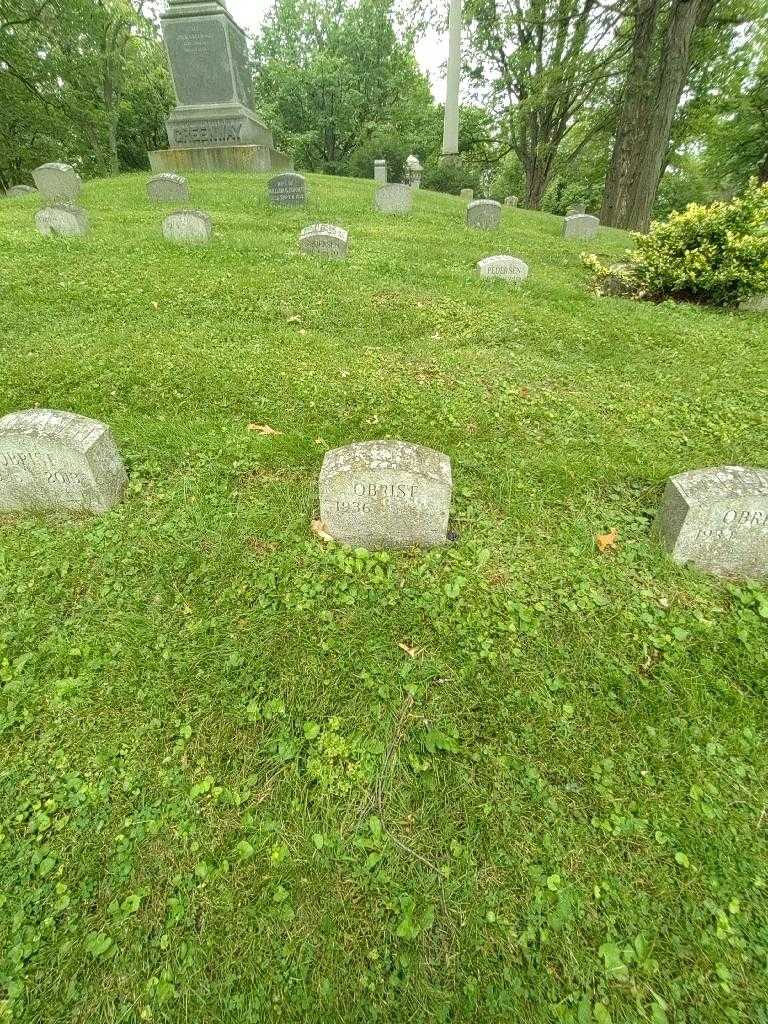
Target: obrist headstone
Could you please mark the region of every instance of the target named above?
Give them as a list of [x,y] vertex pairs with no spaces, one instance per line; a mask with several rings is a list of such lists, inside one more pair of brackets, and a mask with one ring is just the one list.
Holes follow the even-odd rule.
[[72,204],[62,203],[44,207],[36,212],[35,217],[36,230],[42,235],[47,237],[58,236],[68,237],[85,236],[89,229],[89,222],[87,214],[83,209]]
[[41,409],[35,409],[8,414],[0,420],[0,513],[44,512],[51,511],[103,513],[121,499],[127,482],[125,469],[109,429],[104,423],[69,412]]
[[205,212],[198,210],[179,210],[168,215],[163,221],[162,230],[166,240],[174,243],[196,245],[204,245],[211,241],[213,230],[212,218]]
[[72,202],[79,196],[82,186],[82,182],[80,177],[71,165],[65,163],[53,162],[42,165],[34,170],[32,174],[37,189],[46,198],[55,202]]
[[447,456],[432,449],[400,441],[368,441],[327,452],[320,475],[320,516],[325,532],[340,542],[371,549],[428,547],[446,543],[452,490],[451,462]]
[[291,171],[272,177],[268,184],[268,192],[270,201],[274,206],[289,207],[298,207],[306,204],[307,196],[307,187],[306,178],[302,175]]
[[345,259],[348,249],[348,234],[346,230],[335,225],[319,223],[306,227],[299,235],[299,246],[302,253],[306,254],[319,255],[335,259]]
[[681,564],[691,564],[703,571],[718,576],[737,578],[756,578],[768,575],[768,469],[737,466],[724,466],[685,472],[670,478],[666,486],[660,520],[661,531],[665,547],[675,561]]

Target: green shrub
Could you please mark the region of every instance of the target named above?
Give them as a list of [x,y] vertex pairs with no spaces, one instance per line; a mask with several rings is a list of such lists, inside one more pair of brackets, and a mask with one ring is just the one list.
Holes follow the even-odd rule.
[[743,194],[728,202],[716,202],[708,206],[691,204],[682,212],[674,212],[665,222],[654,222],[647,235],[635,235],[636,249],[627,252],[626,262],[619,269],[602,265],[596,257],[585,257],[585,262],[594,270],[599,289],[603,283],[614,283],[620,278],[626,292],[637,297],[657,300],[669,298],[719,305],[735,304],[753,295],[768,292],[768,185],[752,181]]
[[433,159],[427,161],[422,178],[422,187],[434,191],[458,195],[462,188],[472,188],[477,196],[480,192],[480,168],[469,167],[462,162],[445,162]]

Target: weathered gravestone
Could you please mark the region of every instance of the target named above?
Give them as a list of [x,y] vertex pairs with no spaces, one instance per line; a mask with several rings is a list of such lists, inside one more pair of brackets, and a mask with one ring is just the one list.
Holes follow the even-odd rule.
[[599,218],[585,214],[575,214],[565,218],[563,233],[564,239],[576,239],[587,240],[596,236],[600,225]]
[[689,563],[710,574],[736,578],[750,578],[768,575],[768,469],[751,468],[738,466],[725,466],[686,472],[669,479],[665,490],[660,522],[664,544],[674,560],[681,564]]
[[405,184],[388,184],[376,190],[374,201],[375,208],[378,212],[388,214],[404,214],[410,212],[412,205],[412,188]]
[[173,173],[163,173],[154,176],[147,182],[147,193],[150,201],[162,203],[168,202],[173,203],[183,203],[189,201],[189,188],[187,179],[183,176]]
[[305,205],[307,197],[307,187],[305,177],[300,174],[289,172],[272,178],[268,184],[268,191],[270,202],[274,205],[284,207],[296,207]]
[[467,224],[470,228],[484,230],[491,230],[499,227],[502,209],[501,204],[493,200],[483,199],[471,202],[467,209]]
[[507,196],[505,200],[505,205],[509,207],[516,208],[518,205],[518,196]]
[[164,237],[168,241],[176,243],[198,245],[206,244],[211,240],[213,231],[213,224],[209,215],[202,211],[196,210],[180,210],[170,214],[164,219],[162,227]]
[[7,189],[6,196],[9,198],[14,198],[21,197],[33,194],[37,194],[37,189],[31,186],[25,185],[17,185]]
[[375,549],[437,546],[446,542],[452,490],[451,463],[446,455],[428,448],[399,441],[373,441],[354,444],[326,453],[320,476],[320,516],[326,532],[340,542]]
[[424,169],[417,156],[410,154],[406,160],[406,168],[408,184],[414,189],[419,189],[421,186],[421,180]]
[[316,224],[303,229],[299,238],[300,251],[306,254],[315,254],[337,259],[342,259],[346,257],[348,249],[348,235],[347,231],[337,226],[328,224]]
[[460,190],[459,197],[464,201],[471,203],[474,197],[473,189],[465,188]]
[[89,229],[89,222],[86,212],[77,206],[62,203],[46,207],[38,211],[35,216],[35,222],[38,232],[46,237],[59,236],[85,236]]
[[109,428],[103,423],[69,412],[36,409],[9,414],[0,420],[0,513],[59,511],[102,513],[119,501],[127,483],[126,473]]
[[768,293],[766,294],[758,294],[742,300],[739,304],[739,310],[749,312],[753,312],[768,313]]
[[528,277],[529,267],[524,261],[509,255],[494,255],[479,261],[478,266],[481,278],[499,278],[513,282],[523,281]]
[[54,201],[72,202],[79,196],[82,186],[82,180],[73,167],[66,163],[46,163],[35,169],[32,173],[35,184],[39,192],[48,199]]
[[380,159],[374,161],[374,181],[380,185],[387,185],[387,165],[386,160]]
[[566,213],[566,216],[582,215],[586,214],[586,204],[573,204],[568,206]]

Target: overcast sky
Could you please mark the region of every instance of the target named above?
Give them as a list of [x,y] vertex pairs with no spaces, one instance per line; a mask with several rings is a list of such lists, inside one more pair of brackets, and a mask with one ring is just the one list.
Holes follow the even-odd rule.
[[[442,103],[445,98],[445,83],[441,67],[447,56],[447,33],[434,32],[417,44],[416,51],[417,58],[422,68],[429,76],[435,98]],[[226,0],[227,6],[234,19],[246,30],[252,32],[257,31],[265,14],[272,5],[272,0]]]

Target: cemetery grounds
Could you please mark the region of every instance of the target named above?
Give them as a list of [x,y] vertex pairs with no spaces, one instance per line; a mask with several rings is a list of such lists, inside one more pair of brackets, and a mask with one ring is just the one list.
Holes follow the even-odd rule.
[[[563,241],[560,218],[505,208],[499,232],[467,232],[459,199],[419,192],[408,218],[375,215],[372,183],[310,176],[306,209],[270,209],[265,178],[193,177],[193,205],[212,214],[217,235],[209,248],[170,247],[159,235],[163,210],[146,203],[144,175],[87,183],[81,198],[93,228],[84,240],[41,239],[34,231],[35,196],[0,208],[1,414],[38,405],[86,414],[110,425],[131,478],[126,500],[100,519],[2,518],[0,526],[0,1021],[59,1022],[538,1022],[689,1024],[768,1021],[768,824],[765,739],[768,660],[767,587],[719,580],[674,565],[653,534],[665,478],[694,466],[768,465],[768,327],[765,317],[595,297],[578,255],[585,250],[618,259],[629,237],[608,229],[588,243]],[[447,452],[454,466],[453,543],[442,549],[387,553],[345,549],[312,536],[320,464],[327,449],[377,437],[403,438]],[[349,228],[350,258],[337,264],[298,255],[298,232],[316,220]],[[521,288],[477,278],[477,260],[503,251],[526,260],[532,275]]]

